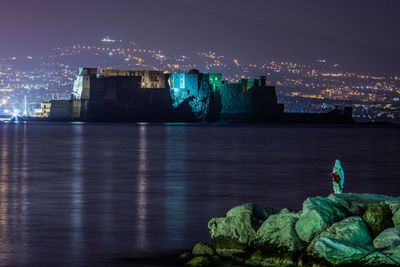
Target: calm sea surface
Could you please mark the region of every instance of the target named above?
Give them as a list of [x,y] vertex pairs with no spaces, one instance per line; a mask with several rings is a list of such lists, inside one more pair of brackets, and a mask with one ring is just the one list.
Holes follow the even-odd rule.
[[0,265],[5,266],[174,266],[173,258],[183,250],[191,249],[196,242],[208,240],[207,222],[210,218],[223,216],[229,208],[242,203],[253,202],[279,208],[287,207],[298,208],[307,196],[327,195],[333,190],[329,175],[336,158],[341,159],[346,176],[345,191],[400,195],[400,129],[395,129],[271,126],[112,124],[9,123],[0,125]]

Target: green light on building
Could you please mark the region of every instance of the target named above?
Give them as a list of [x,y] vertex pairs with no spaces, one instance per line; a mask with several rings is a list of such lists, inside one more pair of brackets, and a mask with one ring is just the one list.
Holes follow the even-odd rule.
[[211,87],[214,92],[216,87],[216,86],[222,84],[222,74],[220,73],[209,73],[209,82]]

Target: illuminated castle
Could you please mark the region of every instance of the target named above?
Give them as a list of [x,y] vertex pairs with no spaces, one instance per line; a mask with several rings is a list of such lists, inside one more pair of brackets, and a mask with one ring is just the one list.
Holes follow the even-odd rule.
[[206,121],[222,119],[269,120],[280,118],[283,114],[283,105],[278,104],[274,87],[266,85],[266,80],[263,75],[257,79],[243,79],[234,84],[223,80],[221,73],[201,73],[196,70],[192,70],[188,73],[165,73],[158,71],[112,70],[99,70],[92,68],[80,68],[74,84],[70,101],[62,102],[52,101],[51,119],[67,119],[85,121],[144,121],[155,122],[192,121]]

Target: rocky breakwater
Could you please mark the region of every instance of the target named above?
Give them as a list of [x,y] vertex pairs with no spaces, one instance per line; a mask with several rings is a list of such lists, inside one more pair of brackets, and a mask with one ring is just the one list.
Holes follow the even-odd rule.
[[301,211],[285,209],[279,211],[271,208],[253,204],[245,204],[229,210],[224,218],[214,218],[209,221],[208,226],[212,242],[196,244],[191,252],[186,253],[180,257],[190,266],[212,266],[228,262],[242,265],[265,266],[330,266],[334,265],[367,266],[393,266],[400,265],[400,198],[373,194],[349,194],[332,194],[327,197],[312,197],[305,200]]

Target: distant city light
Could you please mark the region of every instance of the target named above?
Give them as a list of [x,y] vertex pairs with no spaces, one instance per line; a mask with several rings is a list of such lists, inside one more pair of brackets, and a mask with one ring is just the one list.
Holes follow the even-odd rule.
[[[336,101],[349,101],[355,109],[354,116],[362,118],[393,117],[400,120],[400,111],[398,107],[400,92],[400,76],[387,76],[345,71],[339,68],[343,64],[317,57],[310,59],[311,64],[278,60],[267,60],[263,63],[250,63],[236,57],[225,57],[211,51],[172,56],[151,48],[138,46],[133,42],[120,43],[119,39],[103,38],[95,43],[89,44],[77,44],[66,47],[58,47],[54,55],[38,57],[32,55],[21,58],[9,57],[0,59],[0,112],[12,116],[14,107],[18,107],[20,116],[27,110],[28,115],[32,113],[38,102],[50,99],[69,99],[76,73],[76,69],[65,64],[74,57],[86,53],[97,56],[103,62],[97,67],[106,69],[119,68],[143,68],[163,71],[164,73],[185,72],[191,69],[204,69],[211,73],[225,71],[224,82],[236,82],[240,77],[244,79],[256,74],[261,74],[268,77],[267,81],[269,85],[276,85],[278,93],[287,110],[296,112],[300,110],[308,112],[320,111],[332,108]],[[27,71],[19,69],[19,64],[25,64],[29,62],[35,68]],[[37,62],[33,58],[45,63],[45,67],[35,69]],[[326,99],[330,103],[320,104],[320,99]]]
[[105,37],[107,38],[104,38],[100,41],[104,42],[113,43],[115,42],[115,40],[110,38],[111,37]]

